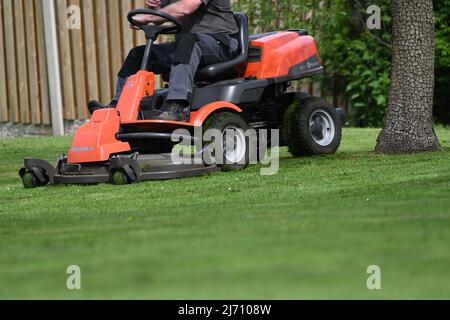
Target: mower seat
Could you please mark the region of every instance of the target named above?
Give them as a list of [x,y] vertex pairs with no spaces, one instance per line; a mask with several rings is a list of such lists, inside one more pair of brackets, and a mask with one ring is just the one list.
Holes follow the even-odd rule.
[[248,21],[247,15],[243,13],[237,12],[233,14],[240,32],[235,36],[239,42],[240,48],[239,55],[231,60],[220,63],[207,66],[197,72],[195,80],[198,82],[216,82],[235,78],[240,76],[244,70],[248,59],[249,42]]

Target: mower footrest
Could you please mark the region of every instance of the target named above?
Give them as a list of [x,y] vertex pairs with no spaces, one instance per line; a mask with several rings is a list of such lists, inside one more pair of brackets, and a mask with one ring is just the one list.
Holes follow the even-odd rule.
[[181,170],[162,172],[146,172],[141,174],[141,181],[157,181],[177,179],[200,176],[216,172],[220,170],[217,166],[212,166],[208,167],[196,168],[191,169]]
[[92,185],[96,184],[109,183],[111,180],[109,173],[108,175],[78,175],[80,176],[74,175],[55,175],[54,180],[54,184],[80,185]]

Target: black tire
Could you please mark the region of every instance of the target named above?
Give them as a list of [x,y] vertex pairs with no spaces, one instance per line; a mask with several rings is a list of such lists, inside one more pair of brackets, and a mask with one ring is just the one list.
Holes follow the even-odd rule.
[[[340,145],[342,136],[342,124],[339,115],[335,109],[323,99],[315,97],[312,98],[298,99],[288,109],[284,117],[284,130],[283,135],[291,154],[297,157],[335,154]],[[312,121],[315,124],[311,125]]]
[[22,178],[24,188],[28,189],[32,189],[36,188],[40,186],[40,184],[36,176],[32,171],[29,171],[25,173]]
[[[280,111],[282,115],[286,114],[289,108],[297,101],[304,100],[312,97],[311,96],[308,92],[287,92],[283,94],[283,95],[280,99],[281,107]],[[279,146],[287,146],[287,142],[285,136],[282,134],[280,134],[280,142]]]
[[[225,112],[215,114],[206,121],[203,126],[203,131],[206,132],[207,130],[214,129],[218,130],[224,134],[228,128],[234,128],[239,130],[246,134],[249,128],[247,123],[241,116],[231,113]],[[225,153],[223,158],[218,165],[223,171],[236,171],[243,170],[248,167],[249,163],[249,156],[250,152],[249,143],[249,138],[245,135],[245,152],[241,152],[244,154],[242,157],[239,154],[236,158],[240,157],[240,159],[234,163],[228,163],[232,161],[227,161]],[[220,144],[223,145],[223,142]]]
[[311,95],[307,92],[296,92],[295,94],[297,99],[301,99],[300,100],[311,98]]
[[123,185],[127,185],[132,183],[132,180],[123,170],[119,169],[117,170],[115,170],[112,174],[112,181],[114,185],[119,185],[117,186]]

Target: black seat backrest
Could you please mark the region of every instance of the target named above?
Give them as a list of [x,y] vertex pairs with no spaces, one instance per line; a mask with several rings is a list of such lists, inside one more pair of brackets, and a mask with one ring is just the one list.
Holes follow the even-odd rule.
[[248,55],[249,43],[248,20],[247,15],[243,13],[237,12],[233,14],[239,30],[237,37],[240,47],[240,51],[238,56],[231,60],[224,62],[207,66],[197,72],[196,81],[200,81],[213,82],[235,78],[240,76],[244,72],[247,63]]

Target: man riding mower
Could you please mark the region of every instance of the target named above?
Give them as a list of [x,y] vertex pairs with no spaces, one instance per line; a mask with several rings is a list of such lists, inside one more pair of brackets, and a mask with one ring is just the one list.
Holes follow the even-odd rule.
[[[76,132],[67,156],[62,154],[54,166],[43,160],[27,158],[19,174],[27,188],[56,184],[91,184],[106,183],[125,184],[143,181],[170,179],[201,175],[220,170],[225,171],[245,169],[249,165],[250,141],[245,134],[250,130],[279,130],[281,134],[280,146],[288,146],[293,156],[307,156],[333,154],[340,147],[343,111],[331,106],[321,98],[311,97],[305,93],[291,91],[292,82],[321,74],[323,69],[314,38],[301,29],[267,33],[249,36],[247,15],[240,13],[231,13],[228,0],[163,1],[161,10],[141,9],[131,11],[127,16],[131,24],[145,32],[148,45],[132,50],[119,74],[116,100],[109,107],[91,102],[92,119]],[[219,144],[223,149],[215,163],[182,163],[174,159],[171,153],[176,142],[173,133],[180,128],[189,134],[179,138],[188,139],[192,144],[204,146],[211,142],[193,134],[211,129],[224,133]],[[170,74],[169,88],[156,90],[154,73]],[[161,34],[176,34],[176,41],[171,44],[153,45]],[[229,142],[225,134],[230,130],[236,131],[236,137]],[[203,153],[207,148],[197,147],[196,153]],[[192,4],[191,10],[177,3]],[[140,59],[140,68],[135,67]]]
[[[179,19],[183,26],[182,33],[178,34],[175,42],[153,45],[146,69],[153,71],[155,74],[170,75],[170,84],[167,99],[164,106],[159,115],[155,115],[155,119],[178,121],[185,121],[189,120],[190,103],[194,88],[194,79],[199,66],[205,66],[228,61],[238,54],[239,44],[237,39],[238,29],[230,7],[230,0],[146,0],[147,8],[158,9],[163,13]],[[116,95],[110,105],[115,108],[123,88],[128,78],[139,71],[145,54],[145,45],[132,49],[118,75]],[[164,23],[167,19],[153,15],[141,14],[134,17],[131,26],[139,30],[139,25]],[[93,101],[88,104],[91,112],[105,107]]]

